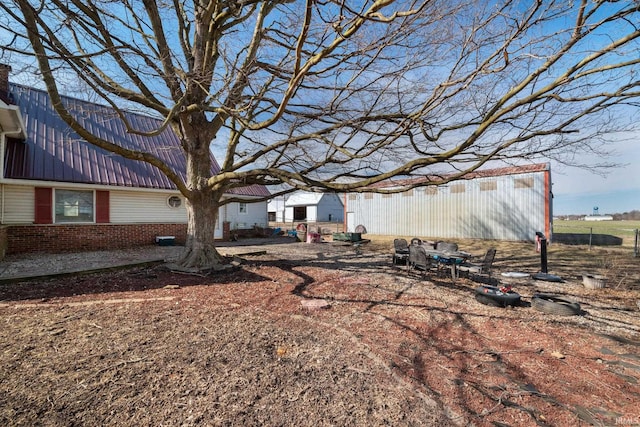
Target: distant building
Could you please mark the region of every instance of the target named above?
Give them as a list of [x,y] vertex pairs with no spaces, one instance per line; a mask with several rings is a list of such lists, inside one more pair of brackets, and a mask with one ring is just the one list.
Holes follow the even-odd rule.
[[283,222],[305,221],[306,222],[342,222],[344,218],[344,207],[339,195],[332,193],[317,193],[300,191],[291,194],[283,198],[277,197],[271,200],[268,204],[267,208],[270,221]]
[[[469,174],[463,179],[441,186],[418,187],[401,193],[385,194],[370,192],[346,194],[345,205],[347,231],[354,231],[357,225],[364,225],[370,234],[393,236],[414,236],[424,238],[467,238],[527,241],[535,239],[535,232],[542,232],[551,241],[552,215],[551,173],[549,164],[533,164],[521,166],[477,171]],[[391,180],[381,185],[388,188],[416,184],[427,181],[429,176],[402,181]]]
[[614,218],[610,215],[588,215],[583,218],[586,221],[612,221],[613,219]]

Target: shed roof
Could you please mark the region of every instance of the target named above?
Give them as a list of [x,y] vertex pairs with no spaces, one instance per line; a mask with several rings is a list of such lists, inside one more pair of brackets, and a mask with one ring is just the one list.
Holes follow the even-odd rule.
[[318,205],[324,194],[325,193],[303,192],[295,192],[290,195],[285,202],[285,206],[309,206]]
[[[27,132],[26,141],[8,140],[5,161],[5,178],[20,179],[158,189],[176,189],[175,185],[159,170],[146,162],[128,159],[95,146],[82,139],[55,113],[47,91],[10,83],[11,98],[22,114]],[[186,179],[186,160],[177,135],[169,128],[154,136],[145,136],[129,133],[115,111],[110,107],[68,97],[62,97],[66,106],[89,131],[108,141],[126,148],[152,153],[172,168],[182,179]],[[134,128],[143,132],[158,129],[162,121],[151,117],[127,111],[124,115]],[[267,188],[258,184],[229,190],[229,193],[245,196],[266,196],[270,194]],[[212,174],[217,173],[221,169],[212,154]]]

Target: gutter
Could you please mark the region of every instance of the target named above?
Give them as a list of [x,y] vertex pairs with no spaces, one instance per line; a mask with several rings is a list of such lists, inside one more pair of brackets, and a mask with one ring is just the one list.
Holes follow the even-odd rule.
[[18,106],[14,105],[8,105],[3,101],[0,100],[0,128],[3,132],[0,132],[2,142],[4,142],[4,136],[11,134],[18,134],[17,136],[22,139],[26,139],[26,128]]

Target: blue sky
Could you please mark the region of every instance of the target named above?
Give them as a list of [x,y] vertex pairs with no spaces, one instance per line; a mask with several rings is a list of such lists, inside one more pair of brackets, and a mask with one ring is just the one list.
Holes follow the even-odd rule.
[[632,210],[640,210],[640,134],[636,137],[627,141],[615,143],[615,153],[608,160],[622,164],[608,171],[604,177],[589,170],[559,165],[552,162],[551,167],[553,186],[554,199],[553,203],[554,215],[577,214],[593,214],[593,207],[598,207],[598,214],[608,214],[628,212]]

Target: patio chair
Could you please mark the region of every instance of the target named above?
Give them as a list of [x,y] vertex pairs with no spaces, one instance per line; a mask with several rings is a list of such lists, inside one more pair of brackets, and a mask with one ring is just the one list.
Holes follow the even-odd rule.
[[409,256],[407,266],[408,269],[412,269],[421,270],[423,274],[435,267],[434,261],[432,257],[428,255],[424,247],[420,245],[409,245]]
[[467,273],[467,277],[471,274],[484,275],[491,276],[491,271],[492,265],[495,258],[496,252],[496,248],[492,248],[487,251],[483,260],[479,263],[464,263],[458,266],[458,271]]
[[406,264],[409,257],[409,246],[407,240],[402,238],[395,238],[394,241],[394,246],[393,263],[394,265],[401,264]]
[[422,240],[419,238],[415,237],[411,239],[411,245],[422,245]]

